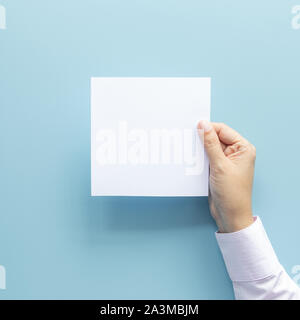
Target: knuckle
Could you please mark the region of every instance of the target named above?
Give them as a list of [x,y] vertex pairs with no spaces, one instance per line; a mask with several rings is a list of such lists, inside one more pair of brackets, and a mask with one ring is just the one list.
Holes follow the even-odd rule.
[[207,135],[204,139],[204,143],[207,148],[213,148],[216,144],[215,138],[214,140],[213,137],[212,137],[208,135],[208,137]]
[[208,148],[213,148],[214,146],[214,141],[211,139],[205,139],[205,146]]

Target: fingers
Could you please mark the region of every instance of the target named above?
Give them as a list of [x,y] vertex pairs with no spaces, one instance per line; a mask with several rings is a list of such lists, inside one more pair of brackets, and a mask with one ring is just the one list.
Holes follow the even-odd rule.
[[232,145],[239,142],[246,142],[246,139],[242,137],[239,133],[225,124],[221,123],[211,123],[217,134],[221,142],[226,145]]
[[207,121],[204,120],[199,122],[198,127],[199,130],[203,130],[204,134],[204,146],[209,159],[211,164],[215,164],[223,160],[225,156],[223,152],[222,146],[220,142],[219,138],[212,124]]

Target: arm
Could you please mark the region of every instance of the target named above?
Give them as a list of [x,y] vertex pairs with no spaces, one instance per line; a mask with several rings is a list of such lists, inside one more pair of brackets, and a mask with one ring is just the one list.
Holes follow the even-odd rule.
[[300,289],[291,279],[280,264],[269,240],[259,217],[256,217],[253,223],[246,228],[236,232],[228,233],[216,233],[216,237],[224,259],[229,275],[232,280],[236,299],[266,299],[270,300],[281,299],[300,299]]
[[300,299],[300,289],[291,279],[280,264],[264,229],[260,218],[252,216],[252,186],[254,173],[255,153],[255,148],[235,131],[224,124],[212,123],[201,121],[198,126],[199,131],[204,132],[204,145],[210,161],[210,190],[209,201],[211,214],[215,220],[219,230],[216,234],[217,241],[221,250],[228,272],[233,284],[236,299]]

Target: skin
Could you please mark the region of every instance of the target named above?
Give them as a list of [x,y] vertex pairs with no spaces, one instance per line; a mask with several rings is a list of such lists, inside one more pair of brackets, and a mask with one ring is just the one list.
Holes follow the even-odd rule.
[[235,232],[245,228],[253,223],[252,204],[252,190],[254,171],[256,152],[255,147],[244,138],[237,132],[228,126],[222,123],[215,123],[204,121],[199,121],[198,128],[204,135],[204,146],[210,162],[210,186],[209,203],[211,214],[215,221],[221,233],[226,233]]

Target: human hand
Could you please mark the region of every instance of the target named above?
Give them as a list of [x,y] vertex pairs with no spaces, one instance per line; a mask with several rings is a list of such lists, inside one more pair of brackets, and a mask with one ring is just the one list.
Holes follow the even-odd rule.
[[211,213],[219,229],[219,232],[225,233],[238,231],[248,226],[253,223],[252,208],[252,189],[256,151],[254,146],[234,130],[222,123],[212,123],[205,121],[200,121],[197,128],[204,131],[204,146],[208,157],[210,161],[210,185],[209,204]]

